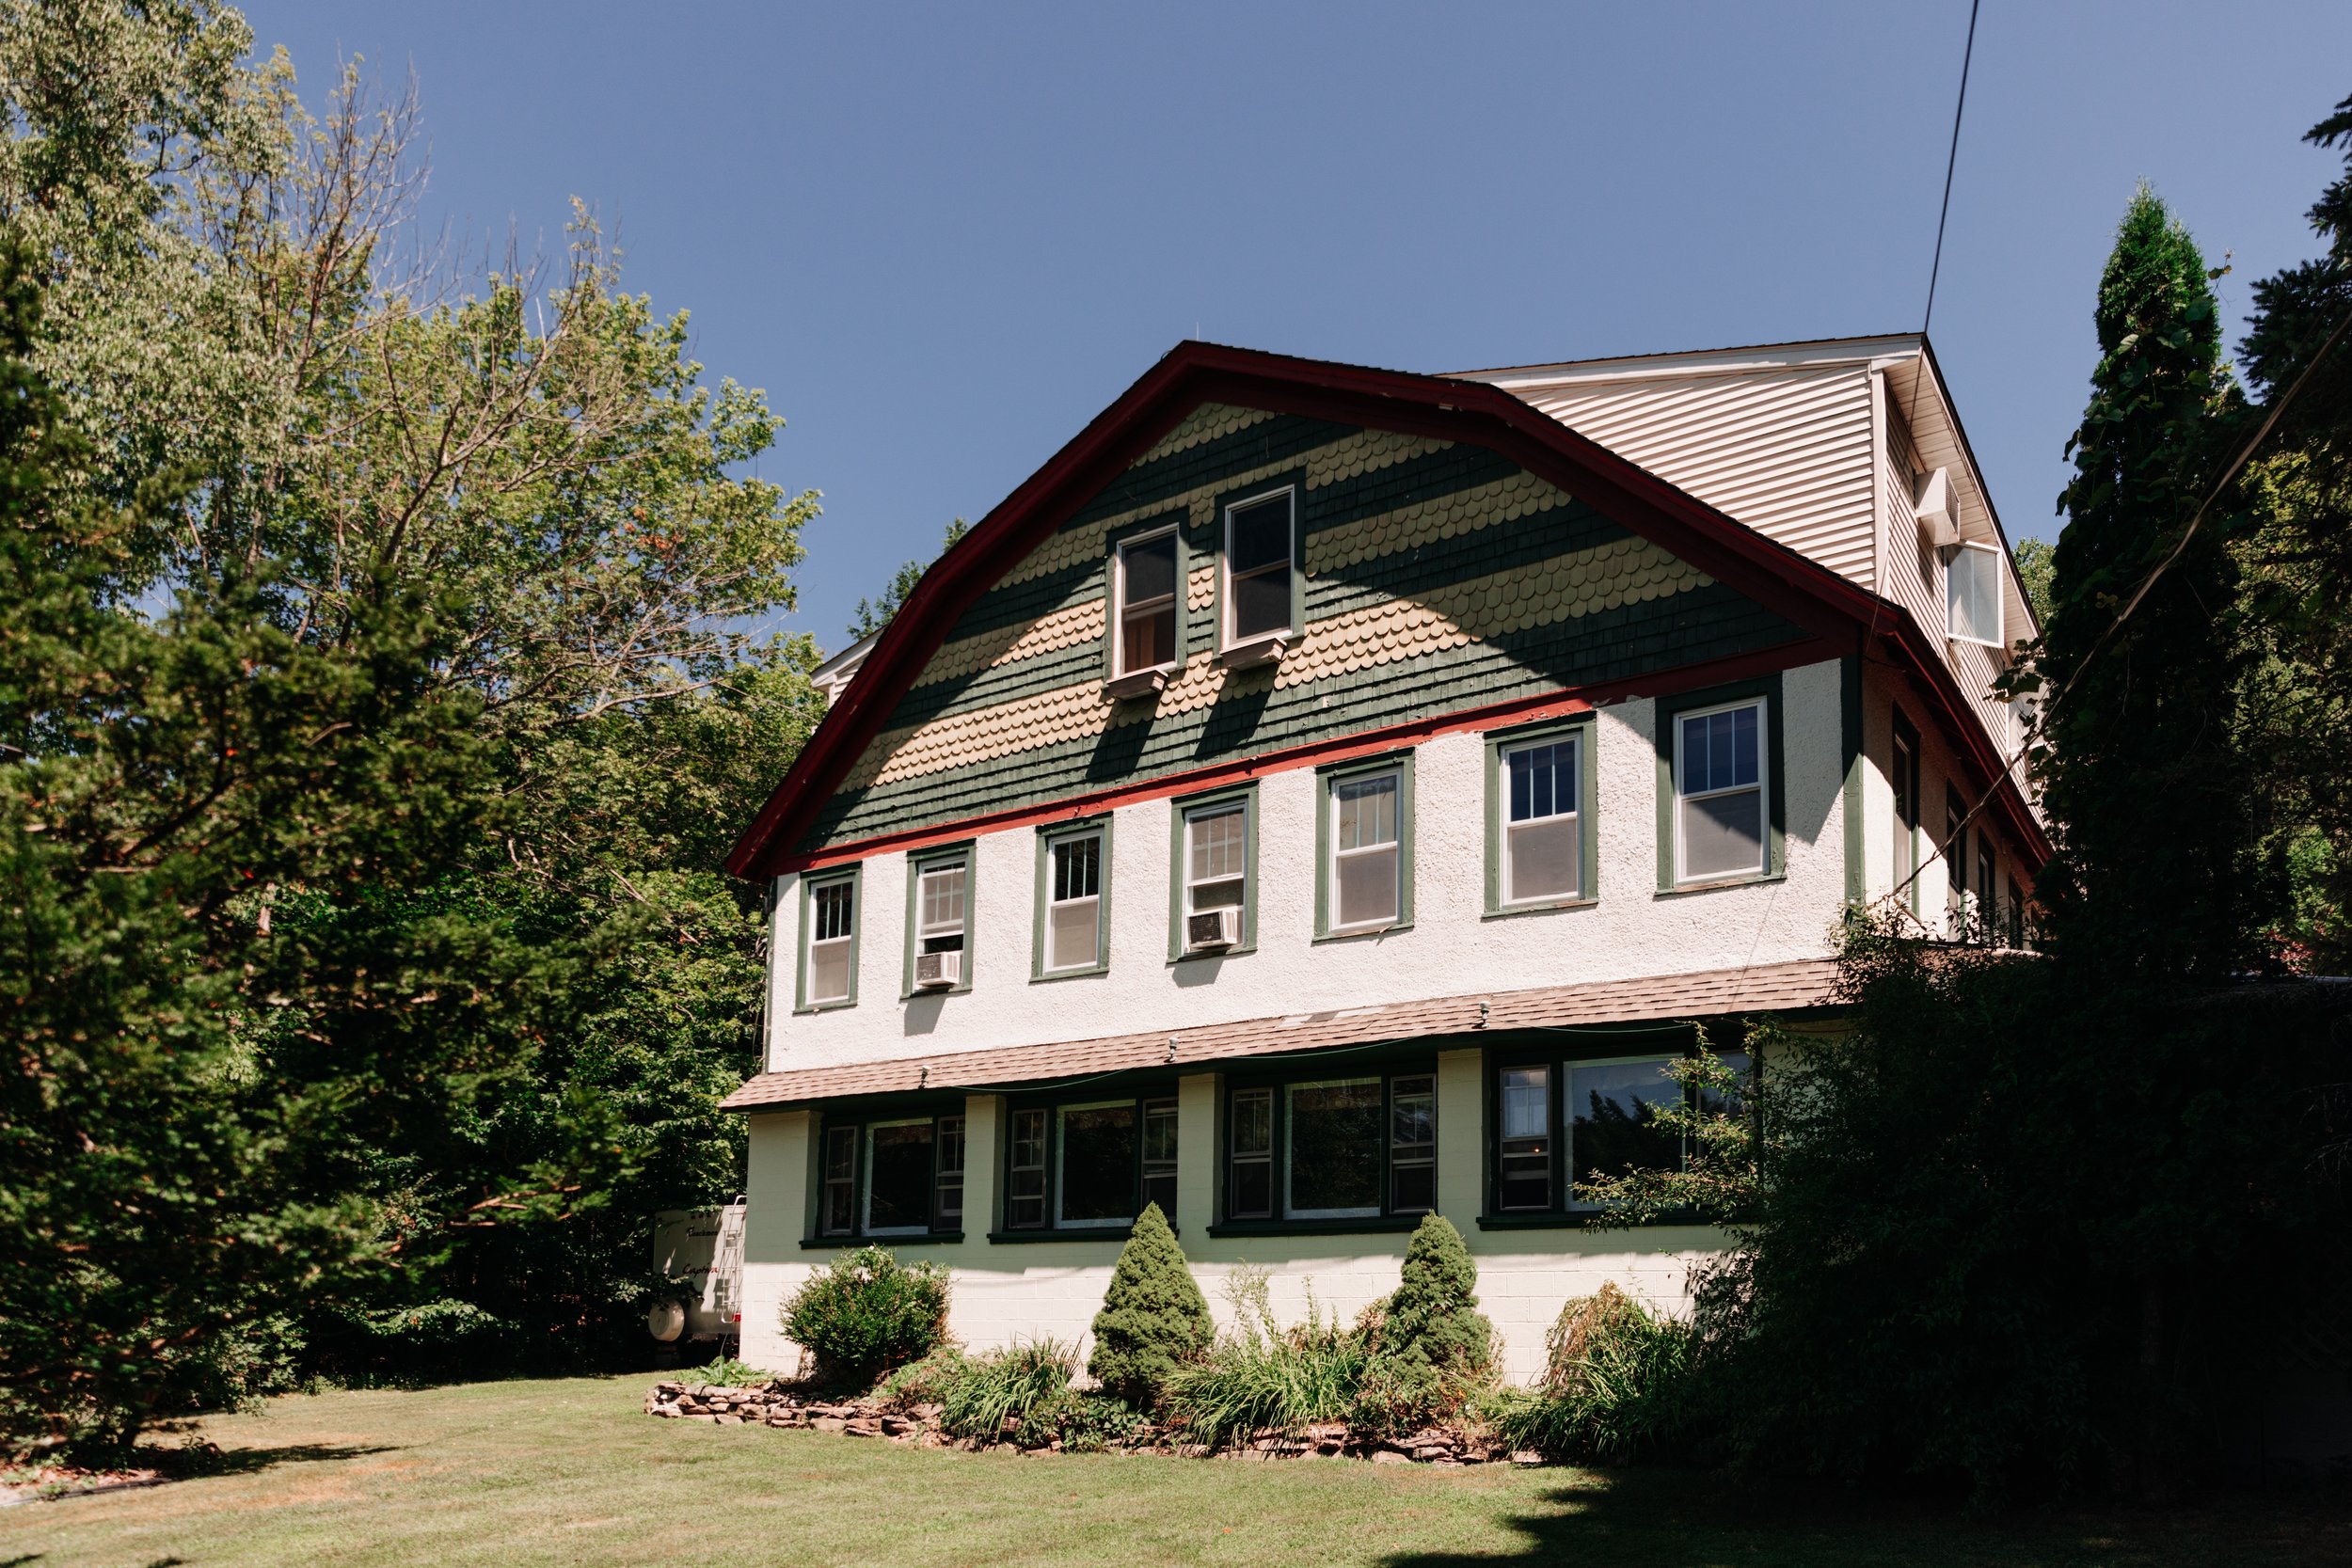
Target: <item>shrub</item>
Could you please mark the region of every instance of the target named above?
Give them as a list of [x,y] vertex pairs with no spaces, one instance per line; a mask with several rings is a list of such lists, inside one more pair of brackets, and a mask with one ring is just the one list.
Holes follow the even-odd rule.
[[1061,1419],[1060,1433],[1066,1452],[1099,1452],[1106,1449],[1132,1444],[1144,1425],[1144,1418],[1119,1399],[1099,1395],[1076,1396]]
[[1051,1338],[1040,1338],[972,1358],[946,1385],[943,1395],[942,1429],[957,1437],[993,1439],[1002,1435],[1009,1418],[1016,1423],[1015,1440],[1033,1447],[1057,1434],[1062,1420],[1078,1402],[1069,1386],[1076,1366],[1075,1346]]
[[775,1380],[775,1373],[727,1355],[722,1354],[704,1366],[688,1370],[681,1374],[684,1381],[695,1382],[713,1386],[761,1386]]
[[1547,1370],[1534,1395],[1506,1404],[1497,1421],[1507,1442],[1562,1458],[1613,1464],[1690,1458],[1695,1438],[1694,1333],[1689,1324],[1653,1312],[1612,1283],[1594,1295],[1567,1302],[1549,1333]]
[[1171,1375],[1182,1366],[1197,1361],[1209,1348],[1215,1333],[1207,1306],[1184,1255],[1158,1205],[1147,1204],[1120,1254],[1101,1309],[1092,1323],[1094,1345],[1087,1369],[1104,1389],[1139,1410],[1156,1408]]
[[902,1410],[924,1404],[944,1402],[951,1386],[969,1372],[972,1363],[960,1348],[951,1344],[941,1344],[921,1358],[902,1365],[883,1377],[873,1393],[887,1407]]
[[1188,1438],[1216,1448],[1263,1430],[1293,1432],[1311,1422],[1338,1420],[1347,1416],[1364,1368],[1363,1336],[1342,1328],[1335,1318],[1326,1320],[1311,1298],[1305,1323],[1285,1329],[1272,1320],[1264,1271],[1240,1268],[1227,1281],[1227,1294],[1236,1307],[1236,1329],[1217,1341],[1203,1360],[1176,1370],[1167,1386],[1167,1406]]
[[1475,1265],[1456,1227],[1434,1212],[1422,1218],[1408,1247],[1398,1290],[1365,1319],[1363,1336],[1369,1351],[1348,1415],[1351,1425],[1367,1433],[1386,1433],[1425,1425],[1458,1412],[1470,1396],[1491,1382],[1494,1358],[1492,1325],[1477,1309]]
[[830,1267],[814,1274],[786,1305],[783,1321],[787,1335],[815,1357],[818,1378],[834,1386],[866,1387],[882,1372],[928,1354],[944,1340],[947,1295],[947,1272],[934,1263],[903,1264],[886,1247],[871,1246],[844,1251]]

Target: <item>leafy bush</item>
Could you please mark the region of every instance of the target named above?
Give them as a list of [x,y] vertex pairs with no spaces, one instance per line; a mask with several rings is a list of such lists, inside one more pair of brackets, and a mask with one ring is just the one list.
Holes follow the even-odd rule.
[[787,1304],[782,1320],[788,1337],[815,1355],[819,1379],[840,1386],[868,1387],[879,1374],[928,1354],[944,1340],[948,1284],[946,1270],[930,1262],[904,1265],[886,1247],[869,1246],[844,1251],[830,1267],[815,1273]]
[[1496,1418],[1502,1434],[1513,1447],[1535,1449],[1555,1457],[1611,1464],[1688,1458],[1694,1436],[1696,1337],[1689,1324],[1651,1311],[1611,1283],[1594,1296],[1570,1300],[1549,1331],[1547,1369],[1537,1391],[1503,1404]]
[[683,1381],[715,1386],[735,1387],[762,1386],[775,1380],[776,1374],[768,1370],[756,1367],[735,1357],[722,1354],[704,1366],[690,1370],[681,1374]]
[[876,1399],[890,1408],[904,1410],[916,1405],[943,1402],[950,1387],[969,1372],[972,1363],[959,1346],[942,1343],[921,1358],[902,1365],[886,1375],[873,1391]]
[[1287,1329],[1275,1322],[1269,1306],[1266,1275],[1262,1269],[1236,1269],[1227,1283],[1227,1293],[1236,1309],[1236,1329],[1218,1339],[1204,1359],[1175,1370],[1167,1386],[1167,1407],[1189,1439],[1216,1448],[1263,1429],[1294,1432],[1310,1423],[1346,1418],[1365,1366],[1364,1338],[1324,1317],[1311,1297],[1306,1322]]
[[1102,1307],[1093,1322],[1094,1347],[1087,1370],[1107,1391],[1139,1410],[1157,1407],[1169,1379],[1180,1367],[1197,1361],[1212,1343],[1215,1330],[1207,1307],[1184,1254],[1158,1206],[1152,1202],[1138,1217],[1118,1261]]
[[1119,1399],[1099,1394],[1075,1397],[1062,1417],[1060,1433],[1066,1452],[1095,1452],[1131,1443],[1145,1425],[1144,1417]]
[[1078,1402],[1069,1385],[1077,1364],[1075,1346],[1050,1338],[1018,1342],[1006,1350],[988,1353],[968,1361],[960,1374],[948,1378],[943,1393],[942,1429],[957,1437],[993,1439],[1002,1435],[1009,1418],[1016,1423],[1015,1440],[1033,1447],[1057,1435],[1061,1422]]

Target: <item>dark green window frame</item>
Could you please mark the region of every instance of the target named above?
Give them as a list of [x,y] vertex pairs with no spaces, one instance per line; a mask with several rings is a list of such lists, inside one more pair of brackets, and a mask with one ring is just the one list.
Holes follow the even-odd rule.
[[[1409,930],[1414,921],[1414,794],[1415,752],[1410,749],[1317,768],[1317,830],[1315,854],[1315,942],[1349,941]],[[1333,925],[1337,797],[1340,785],[1390,774],[1397,777],[1396,912],[1390,922],[1335,928]]]
[[[1437,1068],[1434,1054],[1422,1052],[1365,1061],[1359,1057],[1293,1065],[1287,1071],[1235,1075],[1221,1085],[1218,1113],[1216,1223],[1208,1227],[1212,1237],[1407,1231],[1437,1208],[1438,1152],[1442,1132],[1437,1121]],[[1380,1085],[1381,1196],[1377,1213],[1294,1216],[1290,1201],[1291,1090],[1355,1080],[1376,1080]],[[1399,1084],[1426,1100],[1426,1147],[1399,1145]],[[1252,1124],[1252,1101],[1263,1107],[1265,1152],[1237,1144],[1236,1128]],[[1255,1180],[1242,1167],[1263,1165],[1264,1203],[1256,1206],[1244,1196]],[[1420,1173],[1405,1185],[1422,1184],[1422,1191],[1400,1191],[1400,1167]]]
[[[1480,1227],[1581,1227],[1604,1212],[1601,1206],[1575,1201],[1571,1194],[1574,1155],[1569,1101],[1574,1069],[1697,1057],[1703,1040],[1696,1027],[1686,1026],[1651,1032],[1581,1037],[1573,1042],[1531,1044],[1488,1051],[1483,1065],[1484,1137]],[[1539,1067],[1548,1072],[1545,1141],[1548,1148],[1547,1195],[1541,1206],[1502,1207],[1505,1127],[1503,1099],[1504,1074]],[[1724,1057],[1754,1070],[1744,1053],[1725,1051]]]
[[[1485,738],[1485,917],[1499,918],[1592,906],[1599,897],[1597,759],[1597,725],[1594,714],[1586,713],[1572,718],[1515,726],[1487,733]],[[1507,752],[1572,738],[1578,746],[1579,891],[1569,897],[1503,902],[1503,856],[1509,798],[1503,760]]]
[[[933,1100],[910,1105],[879,1103],[828,1109],[816,1117],[811,1152],[810,1198],[803,1247],[853,1246],[874,1240],[892,1245],[960,1241],[966,1217],[961,1205],[968,1179],[968,1128],[964,1101]],[[876,1129],[930,1123],[931,1161],[926,1225],[919,1228],[899,1227],[869,1228],[871,1156]],[[834,1202],[845,1199],[846,1222]]]
[[[1218,495],[1214,524],[1215,593],[1214,596],[1215,628],[1212,645],[1221,654],[1233,648],[1253,646],[1279,636],[1295,645],[1303,634],[1307,478],[1304,467],[1253,484],[1230,490]],[[1291,549],[1289,629],[1284,633],[1263,634],[1238,641],[1230,637],[1231,610],[1229,589],[1231,514],[1236,509],[1286,491],[1291,494]]]
[[[1178,1089],[1173,1080],[1156,1080],[1092,1094],[1082,1090],[1012,1097],[1005,1101],[998,1157],[997,1215],[989,1238],[992,1243],[1092,1240],[1122,1243],[1145,1202],[1160,1201],[1172,1228],[1178,1173]],[[1061,1218],[1062,1173],[1068,1112],[1133,1105],[1136,1138],[1126,1216],[1068,1223]],[[1025,1151],[1034,1142],[1042,1164],[1029,1164]],[[1166,1132],[1165,1142],[1154,1144],[1154,1128]]]
[[[857,1001],[861,949],[866,912],[862,885],[863,862],[843,869],[803,875],[800,890],[800,918],[797,943],[795,1013],[809,1013],[854,1006]],[[840,998],[813,1001],[809,994],[812,941],[818,891],[847,884],[850,898],[850,932],[849,937],[847,994]]]
[[[931,847],[907,854],[907,884],[903,951],[901,1002],[920,995],[949,995],[966,993],[972,989],[977,927],[977,841],[968,839],[952,844]],[[917,927],[920,881],[924,872],[961,863],[964,871],[962,945],[958,984],[942,992],[917,991],[914,988],[914,961],[920,943]]]
[[[1181,798],[1171,800],[1171,831],[1168,962],[1203,961],[1247,954],[1255,951],[1259,896],[1258,788],[1255,782]],[[1184,950],[1184,917],[1186,912],[1187,826],[1190,816],[1238,801],[1244,813],[1244,883],[1240,940],[1232,947],[1218,952],[1192,954]]]
[[1103,650],[1103,675],[1105,682],[1121,679],[1125,673],[1119,667],[1122,590],[1120,553],[1122,546],[1164,532],[1172,534],[1175,541],[1175,623],[1172,664],[1168,667],[1169,679],[1181,671],[1190,651],[1191,616],[1188,608],[1188,578],[1199,562],[1193,559],[1196,551],[1185,537],[1188,512],[1178,510],[1114,529],[1106,535],[1104,563],[1105,630]]
[[[1107,974],[1110,933],[1113,818],[1106,815],[1041,826],[1037,831],[1035,886],[1032,935],[1032,982],[1057,981]],[[1051,907],[1054,851],[1057,845],[1089,837],[1098,839],[1097,947],[1095,961],[1089,966],[1047,970],[1047,920]]]
[[[1675,896],[1779,879],[1786,876],[1786,798],[1783,745],[1785,712],[1782,674],[1776,671],[1761,678],[1659,697],[1654,705],[1657,760],[1657,895]],[[1676,743],[1683,715],[1759,700],[1763,704],[1766,852],[1763,870],[1699,880],[1677,880],[1677,806]]]

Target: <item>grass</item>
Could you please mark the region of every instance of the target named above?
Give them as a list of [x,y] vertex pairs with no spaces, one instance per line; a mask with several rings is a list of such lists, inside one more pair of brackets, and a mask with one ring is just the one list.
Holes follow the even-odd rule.
[[2245,1499],[2204,1513],[2110,1512],[1967,1525],[1942,1513],[1778,1492],[1745,1497],[1691,1474],[1483,1467],[1448,1470],[1311,1459],[1268,1464],[1068,1454],[1036,1458],[903,1449],[877,1439],[659,1420],[639,1414],[647,1378],[634,1376],[295,1396],[206,1427],[230,1457],[224,1473],[172,1485],[0,1510],[0,1568],[227,1568],[227,1564],[329,1568],[372,1564],[747,1564],[1338,1563],[1431,1568],[1470,1563],[1560,1563],[1581,1568],[2186,1568],[2215,1564],[2340,1564],[2352,1559],[2352,1510],[2313,1500]]

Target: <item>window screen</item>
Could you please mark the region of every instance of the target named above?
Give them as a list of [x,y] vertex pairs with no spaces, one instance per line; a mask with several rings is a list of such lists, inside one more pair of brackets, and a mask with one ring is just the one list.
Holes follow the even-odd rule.
[[812,890],[807,995],[812,1004],[846,1000],[850,993],[854,890],[851,881],[844,879]]
[[1763,704],[1753,703],[1708,713],[1679,717],[1677,740],[1678,879],[1694,880],[1764,871],[1766,812],[1762,783]]
[[1330,905],[1334,929],[1393,924],[1399,916],[1399,774],[1391,772],[1366,778],[1332,782],[1332,854]]
[[1100,833],[1054,841],[1049,850],[1044,967],[1049,973],[1094,966],[1101,958],[1101,916],[1102,839]]
[[1247,849],[1247,812],[1241,801],[1193,812],[1185,819],[1187,844],[1186,860],[1186,907],[1188,912],[1244,905],[1246,895]]
[[1506,796],[1501,894],[1503,902],[1512,903],[1572,897],[1581,893],[1579,808],[1579,742],[1574,736],[1560,740],[1507,749],[1502,753],[1502,773]]
[[2000,646],[2003,640],[2000,586],[2000,552],[1994,547],[1965,544],[1955,550],[1947,566],[1947,632],[1951,638]]

